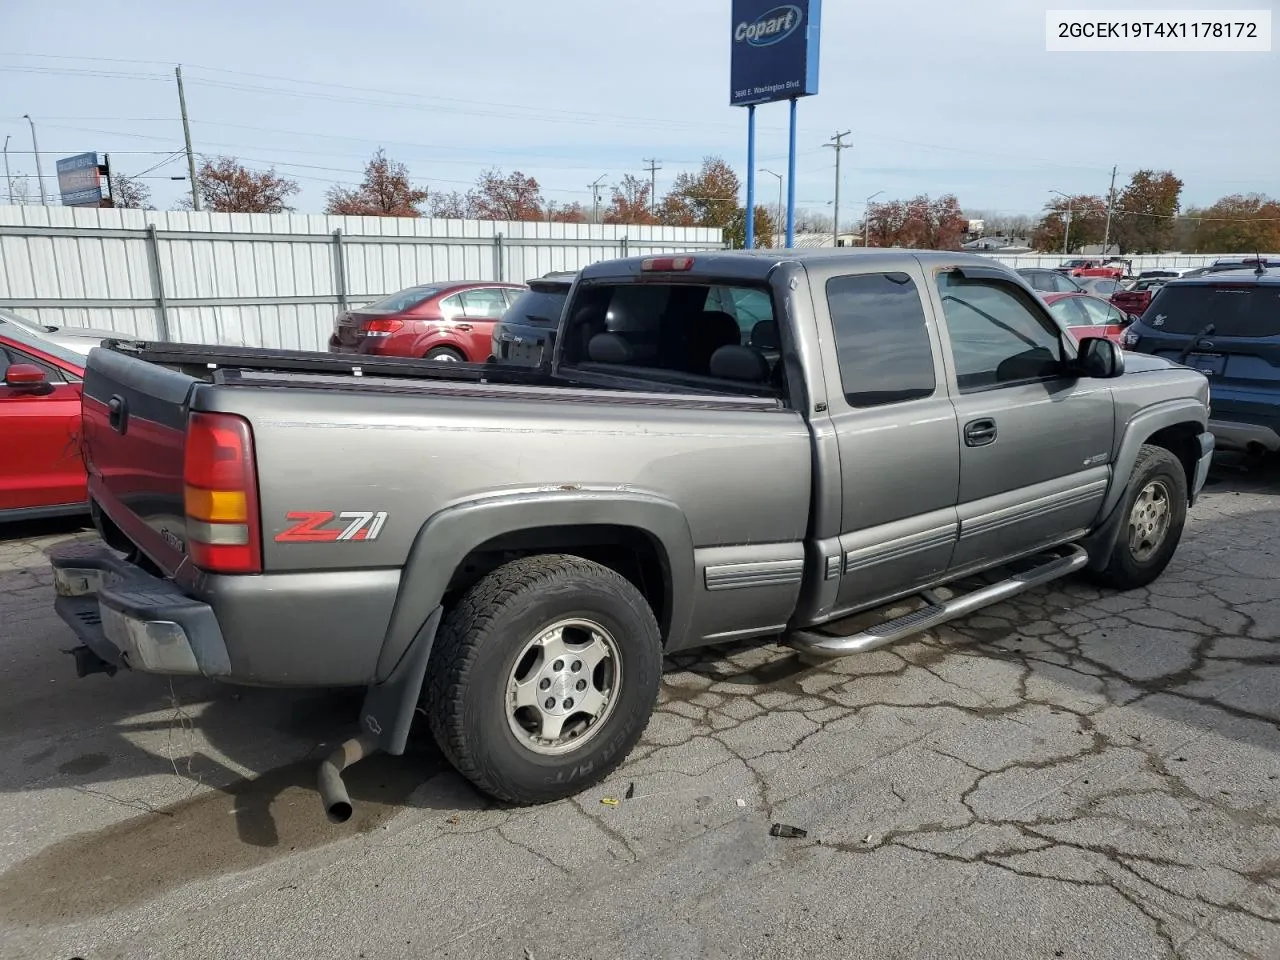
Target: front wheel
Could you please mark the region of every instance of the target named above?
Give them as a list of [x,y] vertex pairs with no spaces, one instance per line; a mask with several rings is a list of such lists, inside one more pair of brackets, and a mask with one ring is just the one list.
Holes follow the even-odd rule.
[[430,659],[424,708],[436,740],[449,761],[479,789],[501,800],[522,804],[547,802],[572,795],[604,778],[626,758],[645,728],[657,697],[663,660],[659,630],[649,606],[636,588],[614,570],[572,555],[542,555],[515,560],[494,571],[469,590],[443,622]]
[[1144,445],[1139,452],[1121,507],[1124,518],[1107,566],[1093,575],[1094,579],[1106,586],[1121,590],[1128,590],[1148,585],[1160,576],[1174,555],[1183,531],[1188,507],[1188,491],[1186,475],[1182,463],[1168,450],[1154,445]]

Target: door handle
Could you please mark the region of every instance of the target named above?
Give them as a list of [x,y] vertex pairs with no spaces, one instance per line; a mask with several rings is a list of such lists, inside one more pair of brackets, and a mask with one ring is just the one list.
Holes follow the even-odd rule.
[[468,331],[472,329],[472,325],[469,323],[457,323],[455,328],[461,331]]
[[989,418],[974,420],[966,425],[964,431],[964,441],[967,446],[975,447],[987,445],[993,442],[997,436],[997,429],[995,421]]

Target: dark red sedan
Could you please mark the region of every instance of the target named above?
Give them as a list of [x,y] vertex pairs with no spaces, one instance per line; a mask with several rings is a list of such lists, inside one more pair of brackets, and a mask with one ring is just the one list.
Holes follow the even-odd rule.
[[1120,344],[1124,329],[1133,321],[1129,315],[1105,300],[1083,293],[1047,293],[1041,295],[1056,319],[1068,329],[1077,340],[1087,337],[1104,337]]
[[0,522],[72,514],[87,510],[86,474],[80,453],[81,396],[85,357],[10,324],[0,335],[0,452]]
[[1149,305],[1155,293],[1167,282],[1167,278],[1149,278],[1138,280],[1130,289],[1117,291],[1111,297],[1111,303],[1127,314],[1140,317]]
[[411,357],[442,361],[485,362],[490,354],[493,327],[524,288],[520,285],[485,282],[454,282],[410,287],[370,304],[338,315],[329,344],[329,352]]

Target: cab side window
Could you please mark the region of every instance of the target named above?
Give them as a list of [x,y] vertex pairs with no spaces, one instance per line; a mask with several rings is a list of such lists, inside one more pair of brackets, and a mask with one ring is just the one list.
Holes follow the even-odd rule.
[[826,283],[826,294],[833,327],[842,387],[847,402],[853,407],[865,408],[929,397],[936,391],[934,360],[919,290],[908,274],[895,272],[853,275],[833,278]]

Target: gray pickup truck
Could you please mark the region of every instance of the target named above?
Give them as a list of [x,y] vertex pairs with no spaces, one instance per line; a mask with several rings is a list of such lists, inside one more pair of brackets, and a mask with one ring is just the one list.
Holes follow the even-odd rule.
[[1076,570],[1122,591],[1150,583],[1169,563],[1210,463],[1206,377],[1162,358],[1126,354],[1103,338],[1074,342],[1020,277],[987,259],[950,252],[811,250],[629,258],[586,267],[571,288],[550,362],[531,369],[168,344],[112,343],[91,352],[84,384],[84,449],[93,515],[102,540],[53,553],[58,611],[80,637],[78,671],[198,674],[244,685],[367,686],[358,732],[320,768],[320,793],[335,820],[351,814],[341,769],[375,748],[400,754],[419,708],[448,760],[485,793],[527,804],[569,796],[609,774],[637,743],[657,699],[664,653],[746,638],[781,638],[812,658],[852,655],[903,638]]

